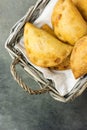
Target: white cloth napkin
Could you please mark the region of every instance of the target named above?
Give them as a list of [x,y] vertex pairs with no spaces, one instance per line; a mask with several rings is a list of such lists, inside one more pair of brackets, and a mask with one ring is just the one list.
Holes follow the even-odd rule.
[[[78,79],[76,81],[71,70],[59,71],[52,70],[54,71],[52,71],[47,68],[42,68],[35,65],[30,62],[26,55],[25,48],[24,50],[24,45],[23,38],[22,38],[19,44],[16,45],[16,48],[20,50],[25,56],[30,63],[37,69],[42,72],[45,78],[48,79],[52,80],[54,82],[56,90],[60,93],[61,96],[63,96],[70,92],[74,86]],[[43,12],[39,17],[34,23],[37,27],[39,27],[45,23],[46,23],[51,27],[52,27],[51,22],[51,16],[53,9],[54,6],[58,0],[51,0],[46,7]]]

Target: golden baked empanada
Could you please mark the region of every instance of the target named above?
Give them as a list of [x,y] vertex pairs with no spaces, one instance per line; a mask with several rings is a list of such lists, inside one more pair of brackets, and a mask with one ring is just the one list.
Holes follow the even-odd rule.
[[72,49],[73,48],[69,45],[65,44],[58,40],[54,37],[45,31],[36,27],[32,24],[30,23],[26,23],[25,27],[24,28],[24,41],[26,52],[27,55],[31,62],[39,66],[44,67],[48,67],[55,66],[59,64],[71,53]]
[[53,10],[52,17],[52,23],[54,30],[54,31],[56,35],[59,39],[72,45],[74,45],[77,40],[86,34],[87,34],[87,24],[83,18],[80,13],[71,0],[58,0],[58,1],[55,6]]
[[87,73],[87,36],[85,36],[83,37],[76,42],[78,43],[76,43],[72,52],[70,61],[71,67],[72,70],[75,77],[76,78],[78,78],[83,75]]
[[78,9],[85,20],[87,21],[87,0],[72,0],[75,5]]

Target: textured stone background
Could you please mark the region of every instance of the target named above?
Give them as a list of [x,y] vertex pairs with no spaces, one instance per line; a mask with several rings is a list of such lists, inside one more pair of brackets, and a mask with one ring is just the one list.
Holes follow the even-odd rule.
[[[24,15],[30,6],[36,2],[35,0],[0,0],[0,130],[87,130],[87,91],[86,91],[79,97],[74,101],[71,103],[66,103],[66,104],[58,102],[51,98],[49,94],[46,94],[38,96],[31,96],[29,95],[21,89],[13,79],[10,73],[10,67],[11,59],[4,47],[4,44],[6,40],[9,35],[10,28]],[[37,86],[35,82],[34,84],[33,82],[27,75],[23,77],[26,79],[24,80],[28,80],[31,87],[36,86]]]

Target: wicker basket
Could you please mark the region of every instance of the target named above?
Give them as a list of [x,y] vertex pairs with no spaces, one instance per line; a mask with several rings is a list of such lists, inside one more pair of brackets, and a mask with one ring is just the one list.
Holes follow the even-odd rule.
[[[75,85],[71,91],[66,95],[65,96],[61,96],[57,90],[55,88],[52,82],[52,81],[45,79],[43,75],[29,63],[27,61],[21,52],[17,50],[14,46],[18,43],[20,39],[23,35],[23,28],[26,22],[28,22],[28,21],[32,23],[37,19],[46,6],[50,1],[51,0],[40,0],[34,5],[36,6],[32,6],[23,18],[18,21],[13,27],[11,30],[10,35],[7,40],[5,44],[5,46],[11,56],[13,60],[11,64],[11,72],[14,78],[21,87],[30,94],[42,94],[48,92],[49,92],[51,96],[55,99],[59,101],[64,102],[70,101],[74,99],[78,96],[82,94],[82,92],[86,89],[87,85],[87,75],[83,76]],[[16,65],[18,64],[33,77],[34,80],[40,85],[40,89],[38,90],[33,90],[25,84],[18,74],[17,75],[16,69]]]

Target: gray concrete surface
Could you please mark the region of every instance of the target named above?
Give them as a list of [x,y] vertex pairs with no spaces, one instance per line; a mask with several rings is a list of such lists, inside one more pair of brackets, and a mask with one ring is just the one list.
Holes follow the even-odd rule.
[[[64,104],[65,103],[58,102],[51,98],[49,94],[45,94],[37,96],[31,96],[29,95],[21,89],[13,79],[10,72],[10,67],[11,59],[4,47],[4,44],[6,40],[9,35],[10,28],[24,15],[30,6],[36,2],[35,0],[0,0],[0,130],[87,130],[87,91],[86,91],[79,97],[74,101],[72,103],[68,103]],[[29,81],[29,85],[33,87],[33,86],[37,86],[36,85],[30,78],[26,76],[25,78]]]

